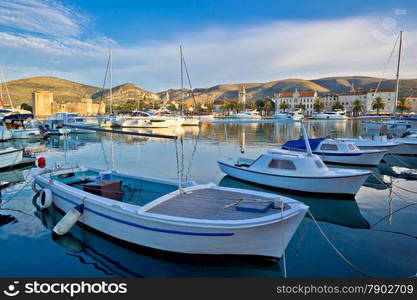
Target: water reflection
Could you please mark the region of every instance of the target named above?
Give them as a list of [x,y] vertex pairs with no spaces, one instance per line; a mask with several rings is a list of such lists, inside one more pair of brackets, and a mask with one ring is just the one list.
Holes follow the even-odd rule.
[[[270,261],[248,257],[220,256],[187,255],[171,253],[138,246],[133,246],[118,240],[113,239],[95,231],[77,225],[72,228],[69,234],[54,239],[54,242],[65,249],[71,257],[83,264],[89,264],[106,275],[120,277],[247,277],[282,277],[279,264]],[[50,231],[58,221],[62,218],[62,214],[53,206],[43,211],[36,210],[35,214]]]
[[251,184],[228,176],[224,176],[218,185],[227,187],[249,189],[264,192],[274,193],[293,198],[298,200],[308,205],[311,212],[316,219],[330,223],[353,228],[362,228],[369,229],[370,225],[367,220],[363,217],[355,200],[350,199],[346,199],[323,197],[311,197],[304,195],[283,192],[283,191],[272,188]]

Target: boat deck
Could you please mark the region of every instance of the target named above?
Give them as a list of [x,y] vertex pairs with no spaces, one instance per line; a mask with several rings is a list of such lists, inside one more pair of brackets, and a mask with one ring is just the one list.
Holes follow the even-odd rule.
[[[280,208],[270,208],[265,212],[252,212],[236,210],[238,206],[249,206],[261,209],[273,202],[271,198],[262,197],[250,194],[221,190],[210,188],[206,188],[178,195],[149,209],[147,212],[152,213],[180,217],[215,220],[238,220],[256,218],[274,214],[282,212]],[[289,205],[285,205],[284,210],[288,209]]]

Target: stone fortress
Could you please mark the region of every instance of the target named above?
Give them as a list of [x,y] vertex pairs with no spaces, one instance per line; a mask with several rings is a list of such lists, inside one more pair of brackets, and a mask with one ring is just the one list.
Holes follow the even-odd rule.
[[78,102],[72,102],[63,104],[54,102],[53,93],[49,91],[34,91],[32,94],[32,100],[33,114],[35,118],[47,117],[55,113],[62,112],[71,112],[78,113],[83,116],[94,116],[101,115],[105,114],[105,106],[104,102],[97,103],[93,103],[92,98],[83,98]]

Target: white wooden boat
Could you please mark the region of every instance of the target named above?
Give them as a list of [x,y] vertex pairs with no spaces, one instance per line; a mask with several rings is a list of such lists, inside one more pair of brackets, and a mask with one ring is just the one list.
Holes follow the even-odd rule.
[[84,205],[78,221],[107,235],[135,244],[167,251],[194,254],[212,254],[255,255],[271,257],[280,257],[307,211],[308,207],[296,200],[271,194],[246,190],[220,187],[213,185],[196,185],[189,181],[180,189],[175,181],[127,175],[113,172],[101,176],[100,170],[80,168],[63,170],[35,175],[36,186],[42,188],[40,197],[44,204],[48,194],[57,208],[65,212],[72,210],[76,206]]
[[272,149],[261,155],[256,159],[240,158],[236,162],[224,161],[218,161],[221,170],[228,175],[242,180],[283,189],[324,194],[342,194],[351,196],[356,194],[361,186],[372,172],[363,170],[332,168],[328,168],[319,157],[312,152],[305,127],[301,121],[302,130],[307,152],[279,149]]
[[334,168],[328,168],[322,161],[319,156],[302,152],[279,149],[272,149],[261,155],[256,159],[239,158],[237,162],[223,161],[218,162],[221,170],[225,173],[233,177],[243,180],[259,184],[290,190],[305,192],[327,194],[334,194],[355,195],[361,186],[372,172],[361,170],[357,170]]
[[22,161],[23,157],[23,149],[18,149],[11,147],[7,147],[9,148],[0,149],[0,169],[11,167],[16,164]]
[[393,142],[399,143],[399,145],[389,152],[396,155],[398,155],[417,156],[417,137],[410,136],[406,136],[406,137],[392,139]]
[[[309,139],[309,143],[313,153],[319,156],[324,162],[332,163],[350,165],[365,165],[374,166],[378,165],[383,157],[387,152],[387,150],[360,150],[354,143],[331,139],[318,138],[316,139]],[[306,144],[304,139],[288,141],[282,145],[282,149],[300,151],[307,151]]]
[[362,121],[362,123],[367,129],[368,130],[380,130],[384,125],[390,131],[404,131],[412,127],[412,122],[404,120],[396,119],[392,119],[394,120],[383,121],[377,122],[379,121],[373,121],[365,120],[367,121]]
[[359,149],[370,150],[385,150],[389,152],[390,152],[399,145],[401,144],[388,139],[386,135],[376,135],[378,136],[373,136],[369,138],[365,138],[361,136],[357,138],[337,138],[336,140],[355,144]]

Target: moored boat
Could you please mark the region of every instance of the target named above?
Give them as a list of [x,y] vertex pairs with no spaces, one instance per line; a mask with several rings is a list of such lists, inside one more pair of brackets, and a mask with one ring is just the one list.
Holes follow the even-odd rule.
[[[319,156],[324,161],[330,163],[353,165],[362,165],[377,166],[388,150],[360,150],[354,143],[341,140],[328,139],[324,138],[318,138],[316,139],[309,139],[309,143],[313,153]],[[297,140],[291,140],[282,145],[282,149],[300,151],[307,151],[306,144],[304,139]]]
[[40,197],[43,203],[53,202],[61,211],[69,212],[75,207],[82,207],[78,221],[94,229],[118,239],[148,247],[173,252],[193,254],[216,254],[251,255],[280,258],[309,207],[293,199],[272,194],[238,189],[219,187],[212,184],[206,185],[197,185],[192,182],[185,183],[179,188],[178,182],[174,181],[128,175],[115,172],[106,172],[104,176],[101,170],[80,168],[63,170],[35,175],[36,186],[43,188]]

